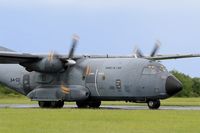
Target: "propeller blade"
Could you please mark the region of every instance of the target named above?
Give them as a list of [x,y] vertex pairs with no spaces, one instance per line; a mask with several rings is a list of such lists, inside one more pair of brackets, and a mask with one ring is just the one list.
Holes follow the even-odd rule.
[[134,54],[135,58],[143,58],[144,56],[140,49],[136,47],[134,51]]
[[75,50],[78,42],[79,40],[79,36],[75,35],[73,35],[72,44],[69,54],[68,58],[71,59],[73,59]]
[[155,45],[150,55],[152,57],[153,57],[157,54],[159,49],[160,49],[161,44],[160,41],[157,41],[155,44]]
[[59,56],[55,51],[51,51],[48,56],[48,61],[51,62],[55,59],[59,57]]
[[143,58],[144,56],[141,50],[139,48],[137,51],[137,54],[139,58]]
[[60,87],[62,92],[65,94],[69,94],[71,90],[69,89],[71,88],[66,87],[62,81],[61,86],[62,87]]
[[51,62],[52,62],[52,61],[54,57],[54,53],[55,52],[51,51],[48,56],[48,61]]

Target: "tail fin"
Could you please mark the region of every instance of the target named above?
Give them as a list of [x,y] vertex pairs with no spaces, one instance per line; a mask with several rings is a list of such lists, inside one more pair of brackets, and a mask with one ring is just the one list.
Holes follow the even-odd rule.
[[0,46],[0,51],[12,52],[16,52],[12,50],[4,47]]

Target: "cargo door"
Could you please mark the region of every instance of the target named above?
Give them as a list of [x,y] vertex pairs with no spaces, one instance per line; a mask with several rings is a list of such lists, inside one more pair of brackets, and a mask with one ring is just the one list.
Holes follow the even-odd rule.
[[30,82],[30,76],[27,74],[23,76],[23,86],[25,94],[27,94],[31,91]]
[[85,79],[86,77],[85,82],[86,86],[90,91],[93,97],[94,96],[100,96],[99,91],[98,93],[97,82],[98,70],[90,67],[91,66],[87,66],[86,70]]

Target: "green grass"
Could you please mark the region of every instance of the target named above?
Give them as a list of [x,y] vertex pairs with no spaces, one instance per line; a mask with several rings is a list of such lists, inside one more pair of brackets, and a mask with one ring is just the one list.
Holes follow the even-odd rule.
[[27,132],[35,133],[162,133],[196,133],[200,132],[200,125],[199,127],[200,119],[200,111],[169,111],[157,110],[159,111],[145,110],[138,111],[136,110],[103,110],[99,109],[95,110],[91,109],[0,109],[0,133],[29,133]]
[[15,97],[9,96],[7,97],[3,96],[5,97],[0,97],[0,104],[34,104],[38,102],[32,101],[26,97],[22,96],[13,96]]
[[[91,109],[70,109],[66,108],[62,109],[41,109],[37,108],[29,109],[20,109],[2,108],[0,111],[0,133],[29,133],[27,132],[36,133],[124,133],[178,133],[196,133],[200,132],[200,111],[166,110],[121,110]],[[163,106],[169,105],[172,106],[176,105],[185,106],[200,106],[200,98],[170,98],[172,99],[163,100],[162,103]],[[24,97],[0,97],[0,104],[35,104],[38,102],[31,102],[28,98]],[[147,105],[145,104],[137,104],[121,102],[103,102],[103,105]]]

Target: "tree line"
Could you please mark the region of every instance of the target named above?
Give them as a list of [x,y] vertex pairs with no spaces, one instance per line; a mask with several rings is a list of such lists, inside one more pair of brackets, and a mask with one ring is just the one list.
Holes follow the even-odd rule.
[[183,86],[183,90],[176,95],[178,97],[199,97],[200,95],[200,78],[195,77],[195,78],[190,77],[189,75],[185,75],[184,73],[179,72],[175,70],[171,71],[171,73],[178,79],[182,82]]
[[[183,86],[183,90],[176,95],[176,97],[199,97],[200,95],[200,78],[193,78],[188,75],[186,75],[183,73],[179,72],[175,70],[174,70],[170,72],[172,74],[178,79],[182,82]],[[16,96],[20,95],[19,96],[21,95],[16,92],[10,89],[3,85],[0,85],[0,96]]]

